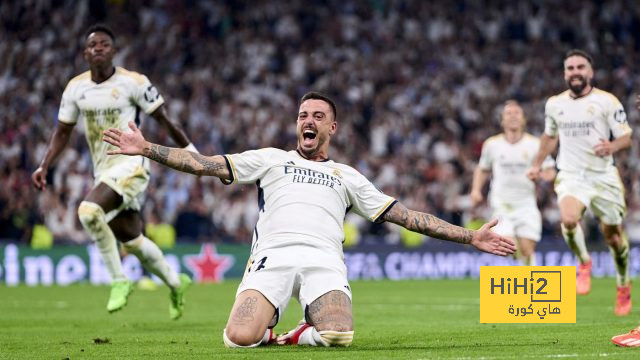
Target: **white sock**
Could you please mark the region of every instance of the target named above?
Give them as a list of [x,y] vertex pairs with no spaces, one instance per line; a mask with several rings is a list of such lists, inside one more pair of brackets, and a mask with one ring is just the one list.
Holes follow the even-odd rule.
[[585,240],[584,234],[579,223],[573,230],[569,230],[563,225],[561,225],[562,234],[565,241],[573,252],[578,258],[581,264],[584,264],[590,261],[590,256],[587,250]]
[[264,335],[262,341],[261,339],[260,345],[267,345],[272,338],[273,336],[273,329],[269,328],[267,328]]
[[156,275],[166,284],[171,288],[174,289],[180,286],[180,282],[178,274],[169,265],[164,257],[162,252],[158,246],[152,241],[143,235],[142,234],[134,239],[124,243],[125,250],[130,253],[136,256],[147,270]]
[[623,246],[621,251],[616,251],[614,247],[609,246],[610,252],[614,260],[614,264],[616,265],[616,282],[618,286],[625,286],[629,284],[629,243],[626,234],[622,235]]
[[307,345],[316,346],[320,345],[325,346],[330,346],[320,335],[314,326],[310,326],[301,333],[298,339],[298,345]]
[[78,216],[83,227],[92,240],[96,243],[104,263],[113,281],[122,281],[127,280],[123,270],[120,255],[115,236],[107,223],[105,213],[101,206],[95,203],[86,201],[82,201],[78,209]]

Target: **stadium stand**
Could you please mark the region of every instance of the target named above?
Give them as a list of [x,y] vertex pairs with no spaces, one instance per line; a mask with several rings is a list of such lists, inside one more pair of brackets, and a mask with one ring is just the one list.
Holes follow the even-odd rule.
[[[581,46],[595,55],[597,85],[621,98],[634,127],[639,115],[634,104],[640,78],[634,62],[640,55],[640,13],[632,0],[569,2],[560,7],[552,0],[526,2],[461,0],[452,2],[331,0],[322,2],[262,0],[256,1],[71,1],[33,0],[1,2],[0,86],[0,238],[29,242],[35,224],[45,224],[58,243],[87,243],[74,210],[92,182],[90,160],[81,129],[76,129],[70,145],[51,173],[52,191],[41,195],[31,187],[29,176],[42,156],[55,124],[62,90],[69,78],[85,70],[81,55],[83,30],[93,21],[103,21],[117,29],[119,52],[115,63],[145,73],[167,99],[170,113],[184,125],[199,150],[205,154],[233,153],[259,147],[294,147],[293,119],[282,115],[296,113],[296,99],[309,90],[324,91],[338,101],[340,131],[334,141],[333,159],[353,165],[387,193],[399,198],[410,208],[429,212],[459,225],[478,216],[469,211],[468,189],[483,139],[499,131],[497,111],[505,99],[515,98],[523,105],[532,134],[540,134],[543,127],[543,108],[546,98],[562,90],[562,56],[568,49]],[[145,211],[159,223],[174,225],[178,241],[250,242],[257,214],[255,187],[226,187],[214,179],[192,177],[154,165]],[[630,211],[627,228],[632,239],[640,240],[640,159],[637,145],[623,155],[621,171]],[[558,232],[558,211],[550,184],[539,190],[547,234]],[[361,235],[399,242],[389,226],[357,223]],[[144,129],[153,141],[170,144],[167,134],[160,131],[152,119],[145,119]],[[634,144],[638,144],[639,131],[635,132]]]

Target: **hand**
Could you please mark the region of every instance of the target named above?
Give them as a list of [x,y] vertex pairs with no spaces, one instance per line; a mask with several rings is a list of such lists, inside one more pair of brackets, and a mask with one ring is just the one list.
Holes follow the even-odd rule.
[[535,181],[539,178],[541,170],[539,166],[534,165],[530,167],[527,172],[526,175],[530,180]]
[[473,191],[470,193],[470,197],[472,204],[473,207],[478,206],[484,199],[484,197],[481,192],[477,191]]
[[35,187],[40,190],[44,190],[46,187],[46,179],[48,171],[47,169],[42,167],[39,167],[32,173],[31,178],[32,182]]
[[610,155],[614,152],[613,151],[610,141],[602,139],[600,139],[600,143],[595,146],[594,147],[595,155],[602,157]]
[[143,155],[144,149],[148,147],[148,143],[144,138],[141,132],[133,122],[128,122],[129,128],[133,131],[130,133],[126,133],[119,129],[113,128],[108,129],[103,132],[103,141],[117,147],[119,149],[106,151],[108,155],[114,155],[118,154],[129,155]]
[[481,251],[501,256],[506,256],[515,253],[517,249],[515,243],[511,240],[503,237],[491,231],[491,228],[495,226],[499,221],[495,219],[488,223],[484,224],[479,230],[475,231],[471,243],[474,247]]

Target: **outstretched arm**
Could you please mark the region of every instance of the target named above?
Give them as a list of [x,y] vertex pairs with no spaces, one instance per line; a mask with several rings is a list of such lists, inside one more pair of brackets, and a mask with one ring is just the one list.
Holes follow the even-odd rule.
[[117,149],[108,151],[109,155],[121,154],[124,155],[141,155],[162,164],[177,170],[197,175],[202,175],[215,176],[226,180],[230,180],[230,174],[223,157],[219,155],[213,156],[206,156],[183,149],[167,147],[151,143],[145,140],[141,132],[133,122],[129,122],[129,126],[133,132],[127,133],[115,128],[111,128],[105,131],[103,139],[106,142],[117,147]]
[[440,239],[465,244],[470,244],[479,250],[497,255],[504,256],[512,254],[516,251],[516,247],[513,241],[500,236],[489,230],[498,223],[496,219],[484,225],[476,231],[463,228],[449,223],[430,214],[420,212],[408,209],[400,203],[396,203],[384,216],[384,220],[403,226],[409,230]]

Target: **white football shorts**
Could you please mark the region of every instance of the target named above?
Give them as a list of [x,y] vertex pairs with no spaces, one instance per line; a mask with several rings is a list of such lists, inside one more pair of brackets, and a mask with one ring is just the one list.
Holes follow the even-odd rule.
[[106,214],[107,221],[111,221],[119,213],[124,210],[131,210],[140,211],[142,205],[144,201],[144,193],[149,183],[150,175],[148,167],[148,160],[141,161],[139,157],[133,157],[128,161],[119,163],[97,174],[93,185],[96,186],[100,183],[104,183],[117,193],[124,199],[119,208],[113,210]]
[[[295,245],[279,248],[262,250],[255,254],[251,255],[241,283],[235,296],[246,290],[251,289],[259,291],[277,310],[278,319],[280,319],[292,297],[297,298],[304,312],[308,305],[321,296],[333,290],[342,291],[351,298],[351,290],[347,278],[347,270],[343,259],[340,255],[320,249],[301,245]],[[276,325],[272,322],[271,327]]]
[[626,205],[624,197],[624,188],[618,172],[616,168],[612,168],[612,170],[607,172],[591,172],[585,171],[580,173],[576,173],[561,171],[557,175],[554,186],[557,196],[558,203],[566,196],[570,196],[574,197],[584,204],[584,206],[590,208],[594,215],[600,219],[604,224],[611,225],[617,225],[621,224],[626,213]]
[[492,230],[496,233],[502,236],[514,238],[524,238],[539,242],[541,238],[542,226],[542,219],[540,211],[535,204],[526,204],[515,206],[504,206],[494,209],[493,218],[498,218],[498,223]]

